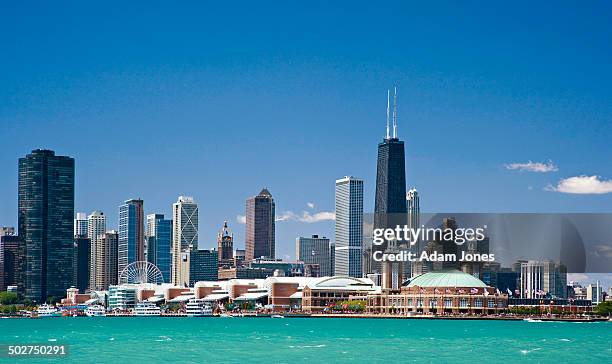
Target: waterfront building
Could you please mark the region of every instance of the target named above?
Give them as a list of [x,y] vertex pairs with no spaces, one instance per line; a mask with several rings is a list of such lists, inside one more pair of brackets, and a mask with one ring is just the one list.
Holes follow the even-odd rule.
[[506,310],[508,306],[508,296],[492,287],[490,287],[474,276],[457,270],[448,269],[434,272],[429,272],[413,278],[410,282],[403,286],[399,292],[393,291],[384,291],[352,296],[351,300],[367,300],[367,314],[389,314],[404,315],[433,313],[442,315],[449,314],[495,314]]
[[529,260],[531,261],[524,261],[520,263],[520,298],[541,298],[546,295],[562,298],[566,297],[567,274],[564,266],[549,260],[541,261]]
[[171,278],[171,256],[172,234],[172,220],[165,219],[163,214],[149,214],[147,217],[147,226],[145,234],[147,245],[147,260],[157,266],[162,274],[164,282],[169,282]]
[[118,247],[118,271],[120,272],[131,263],[145,260],[144,233],[144,213],[143,200],[139,199],[129,199],[123,204],[119,206],[119,219],[118,232],[119,236]]
[[7,229],[0,232],[0,292],[7,290],[9,286],[17,286],[19,278],[19,256],[20,258],[19,252],[20,246],[18,236],[14,235],[14,229],[10,230]]
[[[392,133],[390,132],[389,121],[389,92],[388,95],[386,129],[386,136],[378,145],[376,185],[374,216],[374,228],[394,228],[398,225],[402,226],[406,224],[406,187],[404,142],[399,139],[397,135],[397,90],[395,87],[394,92],[392,121],[393,119],[393,129]],[[365,273],[382,273],[382,267],[380,262],[372,261],[372,272]],[[372,246],[373,252],[380,251],[384,252],[387,248],[386,243],[379,246]],[[396,268],[389,268],[395,271]]]
[[320,237],[317,235],[313,235],[310,237],[300,237],[296,238],[296,259],[310,265],[315,264],[319,266],[319,270],[318,275],[323,276],[328,276],[332,275],[331,263],[332,259],[330,252],[330,242],[328,238],[324,237]]
[[138,287],[134,285],[111,285],[108,289],[108,310],[113,311],[113,310],[124,311],[134,308],[137,300]]
[[221,269],[221,267],[218,271],[218,280],[244,279],[264,279],[270,277],[274,275],[274,269],[268,268],[255,268],[240,266],[238,266],[233,268]]
[[586,298],[587,300],[592,302],[593,305],[596,305],[602,302],[604,297],[604,292],[603,287],[600,286],[600,282],[596,280],[596,284],[589,284],[586,288]]
[[93,272],[94,276],[93,285],[89,288],[92,290],[106,290],[111,285],[116,285],[118,281],[118,231],[110,230],[101,235],[101,237],[95,246],[96,252],[96,261],[91,264],[96,267]]
[[82,292],[88,291],[90,286],[91,258],[91,243],[90,239],[82,235],[78,235],[74,237],[73,257],[74,269],[73,273],[74,275],[73,281],[77,289]]
[[89,287],[96,287],[96,274],[99,269],[103,269],[97,265],[102,261],[96,256],[99,250],[98,246],[106,231],[106,217],[102,211],[94,211],[89,215],[87,217],[87,226],[86,235],[89,240],[91,245],[90,252],[90,268],[89,279],[90,277]]
[[226,221],[224,221],[224,225],[217,235],[217,240],[218,262],[220,267],[228,268],[232,267],[233,263],[233,235],[229,229]]
[[189,270],[189,286],[193,286],[197,281],[214,281],[218,280],[218,271],[219,267],[218,256],[218,251],[214,249],[205,249],[201,250],[197,249],[191,249],[189,252],[189,258],[188,262]]
[[349,300],[353,296],[365,297],[369,293],[380,292],[380,288],[375,286],[374,282],[367,278],[343,277],[333,276],[335,277],[324,277],[311,280],[306,284],[302,290],[302,309],[307,312],[316,313],[324,311],[337,302]]
[[75,219],[74,220],[74,236],[87,236],[88,232],[88,221],[86,213],[82,212],[78,212]]
[[259,194],[246,200],[246,221],[245,260],[248,261],[262,257],[270,259],[275,259],[275,203],[270,192],[264,187]]
[[336,275],[358,277],[362,277],[362,254],[363,232],[363,180],[350,176],[336,180],[335,185],[335,209],[336,213],[335,228],[335,266],[334,271]]
[[185,255],[190,246],[194,247],[198,247],[198,206],[193,197],[185,196],[179,196],[177,202],[173,204],[173,232],[172,248],[171,281],[176,285],[182,285],[189,281],[184,279],[188,272],[188,267],[182,267],[183,263],[189,258]]
[[56,156],[54,151],[37,149],[19,160],[18,195],[18,226],[23,264],[23,275],[18,281],[20,288],[26,298],[42,302],[49,296],[62,297],[66,288],[73,284],[74,193],[74,176],[75,164],[73,158],[65,156]]

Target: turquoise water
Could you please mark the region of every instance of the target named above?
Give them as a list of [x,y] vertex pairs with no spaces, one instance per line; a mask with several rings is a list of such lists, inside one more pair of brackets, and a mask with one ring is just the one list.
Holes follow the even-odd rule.
[[[67,318],[7,319],[0,320],[0,344],[46,343],[69,345],[69,360],[78,360],[85,363],[117,361],[123,363],[133,360],[145,360],[153,362],[176,361],[197,363],[214,361],[227,362],[259,362],[282,363],[311,362],[446,362],[530,361],[546,363],[561,362],[612,362],[612,322],[587,323],[443,320],[399,319],[233,318],[168,318],[158,317],[104,318]],[[37,360],[20,360],[24,362],[33,362]]]

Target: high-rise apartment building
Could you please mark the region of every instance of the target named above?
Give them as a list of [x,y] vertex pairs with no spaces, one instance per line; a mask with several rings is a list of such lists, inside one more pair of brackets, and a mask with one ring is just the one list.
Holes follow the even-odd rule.
[[319,264],[319,269],[318,274],[321,276],[332,276],[331,261],[332,261],[330,249],[330,242],[328,238],[324,237],[320,237],[317,235],[313,235],[310,237],[300,237],[296,238],[296,256],[298,261],[302,261],[306,264]]
[[257,196],[253,196],[246,201],[246,240],[245,238],[246,261],[250,261],[256,258],[264,257],[270,259],[275,259],[275,203],[270,192],[265,187]]
[[147,260],[156,265],[162,274],[164,282],[170,282],[171,270],[171,256],[172,234],[172,220],[165,219],[163,214],[148,214],[147,219],[146,239],[147,245]]
[[8,230],[0,231],[0,292],[6,291],[9,286],[14,286],[18,285],[19,275],[19,247],[19,238],[17,235],[13,235],[15,229],[13,229],[10,235]]
[[77,237],[86,237],[88,233],[88,221],[86,213],[82,212],[78,212],[75,219],[74,220],[74,236]]
[[98,286],[95,280],[97,276],[97,271],[103,267],[97,265],[102,261],[96,256],[100,250],[98,246],[106,231],[106,217],[102,211],[94,211],[89,215],[87,217],[87,225],[86,236],[90,241],[91,246],[90,251],[90,259],[89,286],[92,288]]
[[118,231],[110,230],[101,235],[95,247],[97,251],[95,255],[97,261],[91,263],[97,267],[91,274],[95,274],[94,285],[89,288],[93,290],[107,290],[110,286],[118,283],[118,244],[119,236],[117,232]]
[[187,259],[184,254],[192,247],[197,250],[198,244],[198,206],[192,197],[184,196],[179,196],[177,202],[173,204],[173,229],[172,252],[171,277],[172,283],[179,285],[183,285],[185,276],[189,269],[182,266]]
[[335,209],[336,213],[335,228],[335,275],[358,277],[362,277],[362,256],[363,234],[363,180],[353,177],[346,177],[341,179],[336,180],[335,195]]
[[75,164],[73,158],[65,156],[56,156],[53,151],[37,149],[19,160],[18,195],[18,226],[22,257],[23,274],[18,281],[21,291],[25,297],[40,302],[46,300],[48,296],[63,297],[67,288],[73,285],[74,209],[74,178]]
[[119,219],[118,232],[119,236],[118,247],[118,267],[119,273],[128,265],[137,261],[145,261],[144,232],[144,215],[143,200],[139,199],[131,199],[125,201],[125,203],[119,206]]

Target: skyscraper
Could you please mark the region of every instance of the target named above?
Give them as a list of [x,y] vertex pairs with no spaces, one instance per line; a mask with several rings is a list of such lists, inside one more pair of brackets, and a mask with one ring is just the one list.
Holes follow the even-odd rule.
[[323,236],[314,235],[308,238],[306,237],[300,237],[295,239],[295,254],[298,260],[308,264],[319,264],[319,275],[323,277],[332,275],[331,263],[332,259],[331,257],[329,239]]
[[271,259],[275,259],[275,204],[271,194],[265,187],[257,196],[254,196],[246,200],[246,221],[245,258],[247,262],[257,258],[263,257]]
[[87,236],[79,235],[74,236],[74,246],[73,269],[74,279],[73,277],[74,286],[82,293],[86,292],[89,288],[93,280],[91,280],[90,275],[92,270],[91,267],[91,240]]
[[0,291],[6,291],[8,286],[13,286],[18,285],[19,271],[19,237],[16,235],[6,233],[6,234],[0,231]]
[[218,251],[214,249],[206,249],[202,250],[196,249],[190,249],[188,256],[189,276],[188,285],[192,286],[199,281],[217,281],[218,277]]
[[[374,228],[394,228],[398,225],[402,226],[406,224],[406,220],[405,216],[406,212],[406,189],[405,166],[404,142],[399,140],[397,136],[397,92],[396,88],[394,93],[393,114],[393,132],[391,136],[390,132],[389,121],[389,91],[388,94],[387,113],[386,136],[378,146],[376,186],[374,217]],[[372,270],[376,273],[381,273],[381,267],[380,262],[372,261]],[[386,251],[386,243],[379,246],[373,246],[372,253],[379,250]]]
[[169,282],[171,273],[171,261],[172,229],[172,220],[165,219],[163,214],[149,214],[147,217],[147,227],[146,232],[147,248],[148,252],[147,256],[147,260],[157,266],[160,270],[162,274],[164,282]]
[[118,280],[118,231],[110,230],[101,235],[96,245],[96,261],[91,264],[96,266],[94,284],[90,289],[95,290],[107,290],[109,286],[117,284]]
[[125,201],[125,203],[119,206],[118,257],[118,269],[119,273],[128,265],[133,262],[145,260],[144,241],[144,217],[143,200],[139,199],[131,199]]
[[88,230],[88,222],[86,213],[82,212],[78,212],[74,221],[74,236],[84,237],[87,236]]
[[183,253],[187,251],[192,247],[197,250],[198,244],[198,206],[192,197],[184,196],[179,196],[177,202],[173,204],[173,221],[172,260],[172,271],[171,278],[173,284],[180,285],[184,284],[183,276],[189,270],[182,266],[184,261],[183,257]]
[[335,275],[358,277],[362,277],[362,260],[363,226],[363,180],[348,176],[341,179],[336,180],[335,195],[335,209],[336,213],[335,228]]
[[219,265],[220,267],[229,268],[233,265],[233,235],[229,229],[226,221],[224,221],[224,225],[217,235],[218,255]]
[[103,267],[98,264],[105,264],[96,256],[100,250],[98,246],[106,231],[106,217],[102,211],[93,211],[87,218],[87,230],[86,235],[89,240],[91,245],[90,252],[90,269],[89,278],[90,280],[89,285],[91,289],[100,285],[95,280],[98,275],[97,271]]
[[74,176],[75,166],[74,159],[66,156],[56,156],[53,151],[37,149],[19,160],[18,197],[18,220],[20,243],[20,250],[23,255],[23,275],[19,281],[21,290],[27,298],[40,302],[50,296],[61,297],[65,294],[65,290],[73,284],[74,190]]

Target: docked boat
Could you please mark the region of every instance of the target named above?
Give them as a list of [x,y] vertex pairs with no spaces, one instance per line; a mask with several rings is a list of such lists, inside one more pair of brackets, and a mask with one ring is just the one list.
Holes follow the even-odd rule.
[[271,318],[286,318],[282,315],[274,314],[276,315],[272,315]]
[[186,306],[186,315],[189,317],[193,317],[212,316],[213,312],[212,308],[207,302],[202,299],[194,299],[189,300]]
[[147,302],[143,302],[141,303],[137,303],[135,307],[134,312],[135,316],[160,316],[161,314],[161,310],[158,306],[153,303]]
[[44,305],[39,306],[36,311],[38,317],[48,317],[59,316],[58,312],[57,307],[46,304],[42,304]]
[[85,311],[85,314],[89,317],[93,317],[106,316],[106,311],[103,305],[89,305]]

